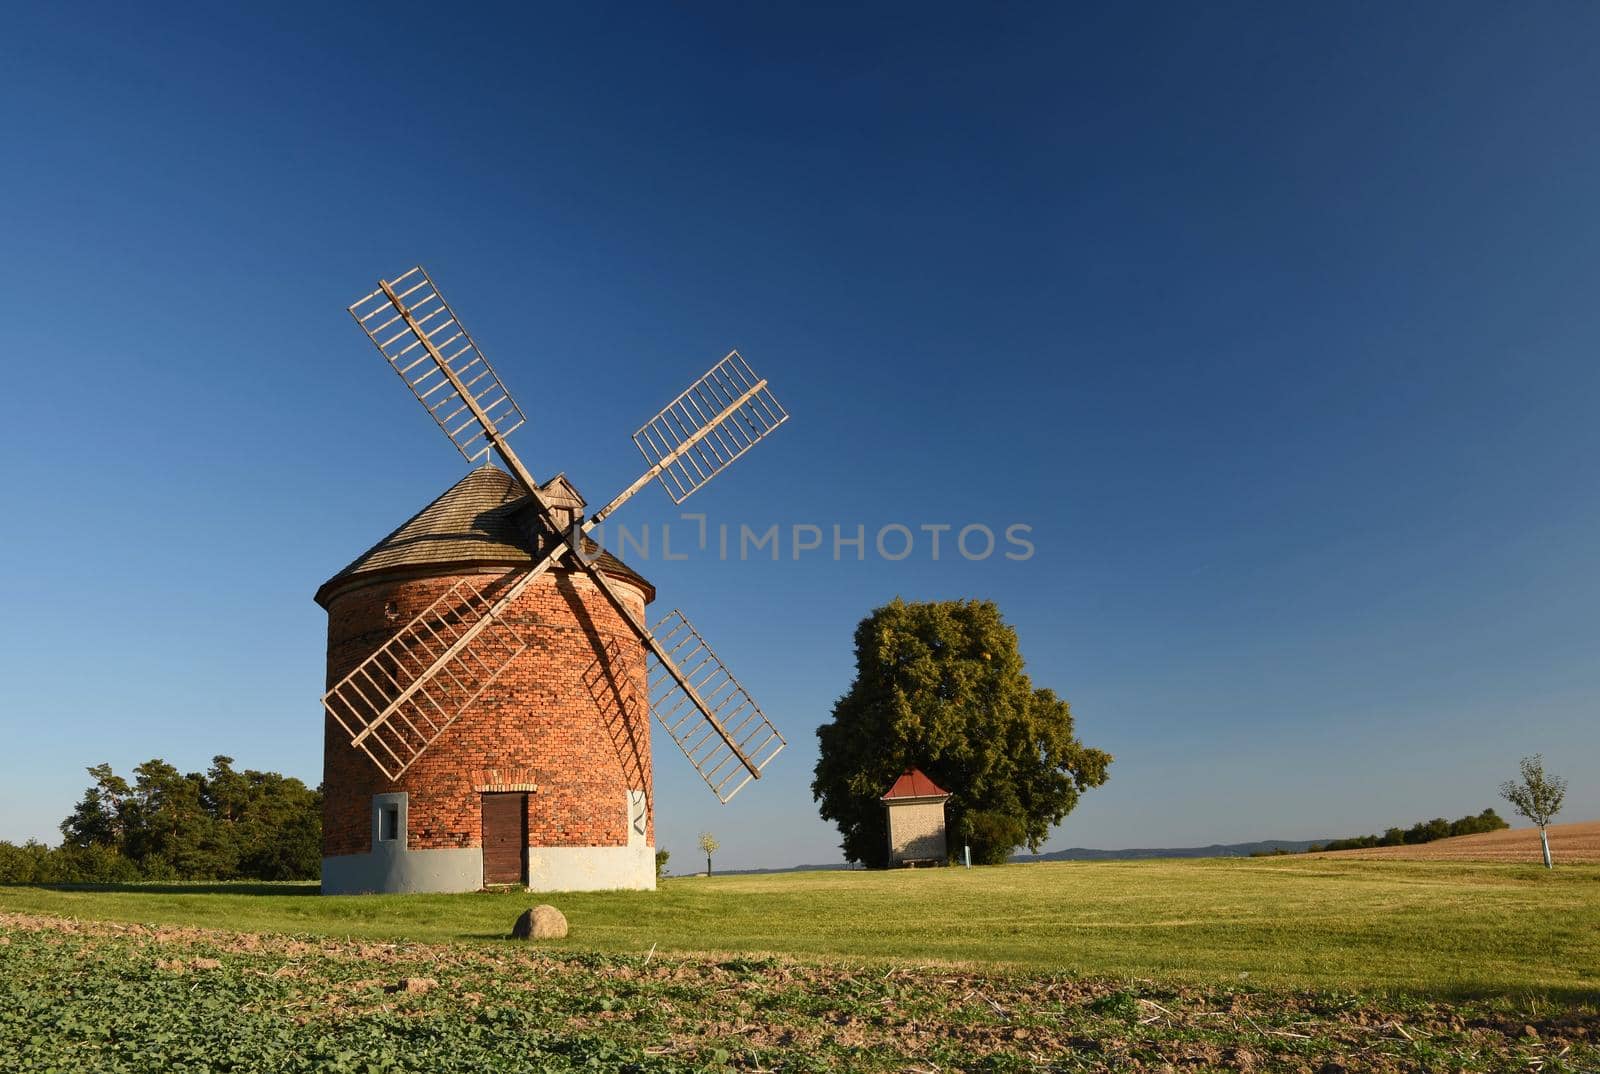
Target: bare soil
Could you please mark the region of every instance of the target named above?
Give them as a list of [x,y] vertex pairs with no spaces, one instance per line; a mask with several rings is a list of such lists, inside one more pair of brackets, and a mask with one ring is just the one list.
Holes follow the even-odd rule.
[[[1326,856],[1346,858],[1463,861],[1488,861],[1508,863],[1543,864],[1537,827],[1525,827],[1445,839],[1414,846],[1382,847],[1332,852]],[[1600,862],[1600,819],[1549,826],[1548,833],[1553,857],[1557,865],[1563,862]]]

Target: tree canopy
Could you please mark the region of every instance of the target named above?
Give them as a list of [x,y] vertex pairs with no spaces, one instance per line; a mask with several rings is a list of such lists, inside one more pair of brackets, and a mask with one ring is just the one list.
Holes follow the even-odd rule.
[[1545,771],[1542,755],[1536,754],[1522,759],[1520,763],[1521,781],[1507,781],[1501,785],[1501,794],[1519,814],[1535,823],[1539,829],[1543,861],[1546,868],[1554,868],[1546,827],[1563,806],[1566,789],[1566,779]]
[[1564,802],[1566,778],[1545,773],[1542,754],[1522,758],[1520,766],[1520,781],[1507,781],[1502,784],[1501,794],[1518,813],[1543,829],[1560,810]]
[[835,703],[831,721],[818,728],[820,754],[811,788],[824,818],[837,823],[847,859],[871,866],[888,864],[886,816],[880,798],[899,774],[914,765],[952,794],[946,813],[953,846],[968,840],[979,863],[1001,862],[1020,844],[1035,849],[1076,805],[1082,792],[1105,782],[1112,755],[1083,745],[1075,736],[1069,704],[1049,689],[1034,687],[1024,669],[1015,631],[1005,623],[996,604],[987,601],[909,602],[897,599],[863,619],[855,631],[856,677],[848,692]]
[[135,767],[132,784],[103,763],[87,769],[93,780],[71,814],[61,823],[64,844],[55,851],[38,844],[0,845],[0,878],[13,882],[103,882],[133,879],[287,880],[317,877],[321,858],[321,794],[297,779],[272,772],[233,769],[233,758],[218,755],[206,773],[185,773],[157,758]]

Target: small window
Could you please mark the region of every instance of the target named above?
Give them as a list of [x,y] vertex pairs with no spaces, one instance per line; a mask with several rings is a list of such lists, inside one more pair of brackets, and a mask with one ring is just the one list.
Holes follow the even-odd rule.
[[399,811],[398,806],[385,806],[380,809],[379,818],[379,839],[383,841],[392,841],[398,839],[399,829]]

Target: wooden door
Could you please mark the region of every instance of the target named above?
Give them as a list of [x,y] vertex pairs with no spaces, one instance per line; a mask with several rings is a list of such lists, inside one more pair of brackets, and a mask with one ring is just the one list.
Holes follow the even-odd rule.
[[483,882],[485,886],[505,884],[525,884],[527,857],[527,809],[528,795],[524,793],[484,793],[482,797],[482,834]]

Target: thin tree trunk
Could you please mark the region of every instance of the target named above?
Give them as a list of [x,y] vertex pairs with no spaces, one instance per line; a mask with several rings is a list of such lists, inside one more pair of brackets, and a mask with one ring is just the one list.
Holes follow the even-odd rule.
[[1541,825],[1540,832],[1544,864],[1547,869],[1553,869],[1553,864],[1546,831],[1545,827]]
[[710,855],[708,853],[707,862],[707,875],[709,878],[712,874],[712,860]]

